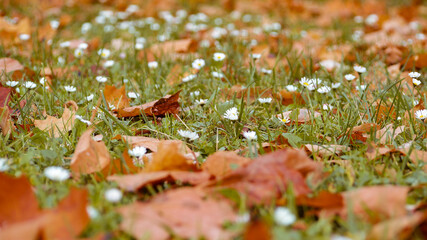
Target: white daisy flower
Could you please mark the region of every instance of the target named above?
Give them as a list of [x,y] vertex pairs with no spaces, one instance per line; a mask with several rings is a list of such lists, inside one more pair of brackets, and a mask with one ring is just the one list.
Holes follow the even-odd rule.
[[43,85],[46,83],[46,78],[45,77],[41,77],[39,80],[39,82],[42,86]]
[[331,88],[327,86],[323,86],[321,87],[317,90],[318,92],[324,94],[322,93],[327,93],[331,91]]
[[102,58],[107,59],[110,55],[111,54],[110,50],[103,48],[104,49],[99,49],[97,53],[98,53],[98,56],[99,54]]
[[62,48],[65,48],[70,47],[71,44],[70,41],[64,41],[66,42],[62,42],[58,45]]
[[52,20],[49,22],[50,26],[54,29],[57,29],[59,27],[60,23],[58,20]]
[[313,82],[312,79],[311,79],[304,77],[302,78],[301,78],[299,82],[302,86],[307,87],[311,86],[312,84],[313,86]]
[[205,66],[205,61],[202,59],[197,59],[192,62],[192,67],[196,69],[200,69]]
[[271,69],[261,68],[261,72],[267,74],[272,74],[272,70]]
[[365,73],[367,69],[366,68],[362,66],[357,65],[353,67],[356,72],[361,73]]
[[408,75],[412,78],[418,78],[422,75],[418,72],[410,72]]
[[213,59],[215,61],[221,61],[225,59],[226,55],[224,53],[216,52],[215,54],[214,52]]
[[195,74],[191,74],[187,76],[182,79],[183,82],[187,82],[192,80],[198,76]]
[[195,92],[191,92],[190,95],[191,97],[198,96],[200,95],[200,91],[193,91]]
[[250,57],[255,60],[260,59],[261,58],[261,54],[257,53],[252,53],[248,55],[250,56],[248,57]]
[[80,58],[82,55],[83,57],[84,51],[85,50],[78,48],[76,50],[75,48],[74,55],[76,58]]
[[195,100],[196,104],[201,105],[203,105],[207,103],[208,101],[208,99],[198,99],[200,100]]
[[361,86],[356,86],[356,90],[359,91],[364,91],[366,89],[366,85],[359,85]]
[[341,85],[341,83],[337,82],[339,83],[332,83],[331,87],[334,89],[336,89],[340,87]]
[[271,103],[272,99],[273,98],[258,98],[258,101],[261,103]]
[[378,15],[374,14],[371,14],[367,16],[365,20],[365,23],[369,25],[373,25],[377,23],[379,19]]
[[427,109],[422,109],[424,110],[419,110],[415,112],[415,116],[417,119],[424,120],[426,117],[427,119]]
[[107,81],[109,79],[107,77],[103,76],[96,76],[96,81],[101,82],[99,83],[103,83]]
[[139,97],[140,95],[140,94],[133,92],[128,92],[128,94],[127,94],[129,98],[135,99]]
[[110,188],[112,189],[108,189],[104,194],[105,199],[110,202],[115,203],[120,201],[123,195],[121,191],[119,189],[115,188]]
[[229,109],[224,113],[223,117],[230,120],[237,120],[238,118],[239,113],[237,108],[235,107],[233,107]]
[[82,34],[85,34],[86,33],[91,29],[92,25],[91,23],[87,22],[86,22],[82,24],[81,29]]
[[83,42],[79,44],[77,48],[80,49],[87,49],[89,45],[88,44],[88,43]]
[[288,90],[286,91],[293,92],[294,92],[298,90],[298,88],[296,86],[292,85],[288,85],[284,87]]
[[250,214],[248,213],[243,213],[245,214],[238,215],[236,221],[238,223],[245,223],[249,222],[250,218]]
[[199,138],[199,136],[196,132],[192,132],[187,130],[178,130],[178,134],[185,138],[187,138],[193,141]]
[[284,207],[277,207],[274,212],[274,219],[277,224],[280,225],[284,226],[288,226],[292,224],[296,221],[296,217],[288,208]]
[[322,107],[323,110],[332,110],[333,108],[333,106],[329,104],[323,104]]
[[65,86],[64,85],[64,89],[68,92],[75,92],[76,91],[76,87],[69,85]]
[[115,62],[114,60],[108,60],[103,64],[104,68],[108,68],[113,66]]
[[0,158],[0,172],[4,172],[8,170],[9,170],[9,168],[8,159],[6,158]]
[[246,139],[251,141],[252,140],[256,140],[257,138],[256,132],[254,131],[246,131],[248,132],[243,132],[243,135]]
[[412,78],[412,80],[413,84],[417,86],[421,84],[422,82],[414,78]]
[[89,96],[85,97],[86,101],[90,101],[94,98],[94,94],[90,94]]
[[70,173],[68,170],[58,166],[51,166],[44,169],[44,175],[48,178],[54,181],[63,181],[69,178],[70,177]]
[[21,34],[20,33],[19,38],[21,41],[25,41],[29,40],[31,36],[28,34]]
[[417,106],[419,104],[419,100],[415,99],[412,101],[413,106]]
[[24,84],[24,87],[29,89],[33,89],[37,87],[36,83],[30,81],[26,81]]
[[140,50],[144,49],[144,44],[142,43],[137,43],[139,42],[135,43],[135,49]]
[[224,78],[225,76],[223,73],[214,71],[212,72],[211,73],[212,77],[217,78]]
[[86,120],[81,116],[76,114],[75,117],[75,119],[77,119],[89,126],[92,124],[90,121]]
[[346,74],[344,77],[346,80],[351,81],[355,79],[357,77],[352,74]]
[[158,66],[158,62],[156,61],[152,61],[148,62],[148,67],[151,69],[156,69]]
[[94,207],[89,205],[86,207],[86,211],[89,217],[92,219],[98,218],[100,214],[99,213],[97,209]]
[[134,147],[133,149],[129,149],[128,151],[129,155],[135,157],[139,158],[143,156],[145,153],[146,155],[147,149],[145,147],[139,146]]
[[17,81],[9,81],[5,82],[6,85],[10,87],[14,87],[18,85],[20,83]]
[[278,117],[279,121],[280,121],[285,124],[290,122],[290,121],[289,117],[284,116],[280,117],[281,116]]

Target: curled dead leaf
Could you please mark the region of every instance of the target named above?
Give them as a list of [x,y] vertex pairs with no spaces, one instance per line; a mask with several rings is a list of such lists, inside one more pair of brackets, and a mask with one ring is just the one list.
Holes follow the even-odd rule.
[[50,135],[56,138],[61,136],[61,134],[65,134],[73,128],[75,121],[75,112],[70,110],[66,107],[63,113],[61,118],[57,118],[49,115],[48,114],[45,120],[34,120],[34,123],[35,127],[39,128],[40,130],[49,132]]
[[219,151],[209,156],[206,160],[202,165],[203,170],[208,172],[217,178],[220,178],[230,173],[234,170],[247,164],[252,160],[250,159],[239,156],[237,153],[233,152]]

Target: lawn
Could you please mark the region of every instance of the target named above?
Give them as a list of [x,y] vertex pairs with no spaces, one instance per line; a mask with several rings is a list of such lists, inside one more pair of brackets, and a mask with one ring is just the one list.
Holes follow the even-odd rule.
[[53,0],[3,0],[0,7],[0,239],[130,239],[157,240],[176,239],[237,240],[300,239],[360,240],[427,239],[427,90],[427,5],[425,1],[335,0],[316,1],[236,0]]

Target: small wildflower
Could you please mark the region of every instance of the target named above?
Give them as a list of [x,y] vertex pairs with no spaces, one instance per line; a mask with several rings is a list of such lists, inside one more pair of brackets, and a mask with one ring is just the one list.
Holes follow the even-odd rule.
[[137,42],[136,44],[135,42],[135,49],[140,50],[144,49],[144,43]]
[[94,207],[89,205],[86,207],[86,211],[88,215],[91,219],[94,219],[99,217],[99,213],[97,209]]
[[362,66],[357,65],[353,67],[356,72],[361,73],[365,73],[366,72],[366,68]]
[[4,172],[8,170],[9,170],[9,166],[7,162],[9,160],[5,158],[0,158],[0,172]]
[[215,54],[214,52],[213,59],[215,61],[221,61],[225,59],[226,55],[224,53],[216,52]]
[[89,45],[88,44],[88,43],[83,42],[79,44],[77,48],[79,49],[83,49],[81,50],[87,49]]
[[281,122],[285,124],[290,122],[290,121],[289,117],[285,116],[280,116],[282,117],[279,116],[278,118]]
[[261,68],[261,72],[267,74],[272,74],[272,70],[271,69]]
[[422,109],[424,110],[419,110],[415,112],[415,116],[417,119],[424,120],[426,117],[427,119],[427,109]]
[[94,94],[90,94],[89,96],[85,97],[86,99],[86,101],[90,101],[94,98]]
[[336,61],[328,59],[329,60],[324,60],[320,62],[319,61],[319,65],[320,65],[329,71],[331,71],[336,68],[340,66],[340,65],[341,64]]
[[69,85],[65,86],[64,85],[64,89],[68,92],[75,92],[76,91],[76,87]]
[[248,132],[243,132],[243,135],[246,139],[251,141],[252,140],[256,140],[257,138],[256,132],[254,131],[246,131]]
[[152,61],[148,62],[148,67],[151,69],[156,69],[158,66],[158,62],[156,61]]
[[413,84],[417,86],[421,84],[422,82],[414,78],[412,78],[412,80]]
[[200,91],[193,91],[195,92],[191,92],[190,95],[190,96],[194,97],[195,96],[199,96],[200,95]]
[[97,53],[103,58],[105,59],[109,57],[111,52],[109,51],[111,50],[106,49],[102,48],[104,49],[99,49]]
[[75,48],[74,55],[76,58],[80,58],[84,53],[84,50],[80,48],[77,48],[76,50]]
[[212,72],[211,73],[212,77],[217,78],[224,78],[225,77],[223,73],[214,71]]
[[128,94],[127,94],[129,98],[135,99],[139,97],[140,95],[138,93],[132,92],[128,92]]
[[252,53],[248,55],[253,59],[256,60],[261,58],[261,54],[257,53]]
[[261,103],[271,103],[272,99],[273,98],[258,98],[258,101]]
[[134,147],[133,149],[129,149],[128,151],[129,155],[135,157],[139,158],[146,154],[147,150],[145,147],[139,146]]
[[323,86],[321,87],[317,90],[318,92],[324,94],[322,93],[327,93],[331,91],[331,88],[327,86]]
[[237,120],[238,118],[239,113],[236,107],[233,107],[229,109],[225,112],[224,117],[225,118],[231,120]]
[[332,83],[331,87],[334,89],[336,89],[340,87],[341,85],[341,83],[337,82],[339,83]]
[[26,81],[24,84],[24,88],[25,87],[29,89],[33,89],[36,88],[37,84],[36,86],[36,83],[30,81]]
[[192,132],[187,130],[178,130],[178,134],[185,138],[187,138],[193,141],[199,138],[199,136],[196,132]]
[[286,91],[293,92],[294,92],[298,90],[298,88],[296,86],[292,85],[288,85],[284,87],[288,90]]
[[195,100],[195,102],[199,105],[203,105],[207,103],[208,101],[208,99],[198,99],[200,100]]
[[329,104],[323,104],[322,107],[323,110],[332,110],[333,108],[333,106]]
[[410,72],[408,75],[412,78],[418,78],[422,75],[418,72]]
[[115,188],[110,188],[112,189],[108,189],[104,194],[105,199],[110,202],[115,203],[120,201],[123,195],[121,191],[119,189]]
[[357,77],[351,74],[346,74],[344,77],[346,80],[351,81],[355,79]]
[[75,115],[75,119],[77,119],[89,126],[92,124],[90,121],[83,119],[83,117],[79,115]]
[[359,91],[364,91],[366,89],[366,85],[359,85],[361,86],[356,86],[356,90]]
[[44,175],[48,178],[54,181],[63,181],[69,178],[70,176],[70,172],[67,170],[61,167],[57,166],[49,166],[51,167],[47,167],[44,171]]
[[277,207],[274,212],[274,219],[277,224],[280,225],[284,226],[288,226],[292,224],[296,221],[296,217],[288,208],[284,207]]
[[21,41],[25,41],[29,40],[31,36],[28,34],[21,34],[20,33],[19,38]]
[[191,74],[187,76],[182,79],[183,82],[187,82],[192,80],[198,76],[195,74]]
[[96,81],[101,82],[99,83],[103,83],[107,81],[109,79],[107,77],[103,76],[96,76]]
[[17,81],[9,81],[5,82],[6,85],[10,87],[14,87],[18,85],[20,83]]
[[104,68],[108,68],[113,66],[115,62],[114,60],[108,60],[103,64]]
[[301,85],[307,88],[311,91],[315,89],[315,85],[313,84],[313,80],[311,79],[309,79],[305,77],[303,77],[299,82]]
[[419,100],[415,99],[412,101],[412,105],[415,106],[417,106],[419,104]]
[[68,41],[64,41],[66,42],[62,42],[58,45],[62,48],[66,48],[70,47],[71,43]]
[[237,223],[245,223],[249,222],[250,218],[250,214],[248,213],[243,213],[245,214],[238,215],[237,219],[236,220]]
[[192,67],[196,69],[200,69],[205,66],[205,61],[202,59],[197,59],[192,62]]

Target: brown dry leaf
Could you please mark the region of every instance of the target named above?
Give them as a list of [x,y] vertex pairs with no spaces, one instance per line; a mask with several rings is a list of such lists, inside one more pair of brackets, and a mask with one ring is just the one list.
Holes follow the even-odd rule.
[[144,203],[140,202],[136,202],[130,205],[119,208],[118,211],[122,216],[123,220],[120,225],[121,229],[138,239],[165,240],[170,239],[172,233],[177,236],[184,239],[198,239],[202,238],[208,240],[229,239],[233,236],[223,228],[223,223],[236,220],[236,215],[227,201],[221,198],[216,198],[210,197],[207,193],[200,189],[194,188],[182,188],[171,190],[157,195],[148,202]]
[[140,167],[135,166],[133,160],[129,155],[127,149],[125,149],[122,155],[123,161],[122,160],[122,159],[114,159],[109,162],[109,163],[102,171],[103,176],[109,176],[115,174],[132,174],[136,173],[140,171]]
[[203,170],[208,172],[217,178],[220,178],[230,173],[234,170],[240,167],[244,166],[250,162],[251,162],[251,159],[239,156],[237,153],[233,152],[222,151],[218,151],[208,157],[202,165]]
[[171,86],[178,83],[181,83],[183,78],[190,75],[196,74],[199,71],[196,69],[191,69],[185,70],[180,64],[176,64],[171,70],[166,79],[166,82]]
[[406,215],[406,200],[409,189],[409,187],[403,186],[371,186],[360,188],[343,193],[344,201],[344,206],[339,213],[344,217],[348,215],[347,211],[351,210],[353,214],[363,219],[372,223],[376,223],[386,219],[402,217]]
[[313,197],[309,197],[305,195],[301,196],[296,199],[296,203],[299,205],[312,207],[325,209],[326,208],[337,208],[342,207],[344,206],[343,197],[341,194],[330,193],[326,191],[321,191],[317,196]]
[[244,233],[243,239],[246,240],[268,240],[272,239],[272,234],[270,228],[264,221],[258,220],[256,221],[250,222],[247,226]]
[[[364,123],[364,124],[357,126],[351,129],[352,130],[348,129],[348,133],[346,134],[350,139],[350,143],[352,143],[356,140],[363,141],[361,142],[366,142],[366,141],[368,137],[368,133],[374,132],[380,129],[380,127],[378,124],[372,123]],[[342,137],[341,135],[340,138]]]
[[392,219],[376,224],[371,230],[368,235],[366,239],[369,240],[384,240],[403,239],[407,239],[417,226],[419,225],[427,219],[427,212],[417,212],[411,215]]
[[0,107],[9,107],[9,103],[11,94],[13,90],[12,88],[2,87],[0,85]]
[[80,138],[77,145],[73,156],[70,165],[71,170],[77,177],[81,174],[89,174],[103,170],[110,162],[110,156],[108,150],[105,145],[103,141],[97,142],[93,140],[91,135],[94,129],[89,129],[83,133]]
[[26,177],[16,178],[0,173],[0,216],[0,239],[52,239],[74,239],[82,232],[89,222],[89,217],[86,211],[88,191],[72,188],[68,196],[61,201],[56,208],[41,210],[39,209],[36,197],[32,189],[31,185]]
[[4,136],[10,133],[11,133],[11,131],[14,127],[14,126],[10,118],[10,112],[8,107],[0,107],[0,126],[2,133]]
[[181,141],[177,141],[171,140],[166,141],[162,140],[157,147],[157,152],[154,153],[151,161],[147,165],[143,170],[150,172],[156,171],[171,170],[193,170],[197,169],[197,166],[183,154],[182,155],[182,150],[179,149],[183,147]]
[[384,144],[391,143],[396,137],[398,135],[403,132],[405,128],[404,126],[400,126],[394,129],[393,128],[393,124],[388,124],[383,128],[377,131],[376,134],[376,138],[380,140],[378,141],[380,144]]
[[292,119],[291,116],[293,110],[281,113],[276,115],[276,117],[281,119],[284,118],[288,118],[292,121],[297,120],[298,123],[305,123],[312,122],[313,120],[321,115],[320,113],[315,111],[313,112],[307,109],[303,108],[299,109],[298,110],[298,115],[297,119]]
[[129,99],[126,94],[125,85],[120,88],[116,88],[115,86],[111,85],[106,85],[104,89],[104,93],[105,99],[108,103],[109,104],[115,106],[114,110],[116,111],[130,106],[129,101]]
[[366,157],[370,160],[374,160],[376,157],[380,156],[384,156],[388,154],[395,153],[400,153],[404,155],[405,155],[404,151],[398,150],[400,149],[390,148],[386,146],[382,147],[381,147],[373,145],[369,145],[365,153]]
[[179,111],[179,103],[178,103],[180,91],[172,95],[168,95],[158,100],[147,103],[137,106],[129,107],[122,109],[118,109],[118,117],[131,117],[138,116],[144,114],[148,116],[162,116],[166,114],[177,114]]
[[34,125],[38,128],[43,131],[48,131],[50,135],[56,138],[61,136],[61,134],[65,134],[73,128],[75,121],[75,110],[71,110],[66,107],[63,113],[61,118],[57,118],[49,115],[48,114],[45,120],[34,120]]
[[326,157],[334,155],[339,155],[343,152],[348,151],[351,149],[347,146],[341,145],[332,145],[334,144],[328,145],[319,145],[305,144],[304,146],[307,151],[312,154],[317,154],[322,157]]
[[122,190],[134,192],[150,184],[154,184],[161,183],[166,181],[171,182],[179,181],[183,183],[188,183],[193,185],[197,185],[204,182],[208,181],[210,177],[210,174],[206,172],[173,171],[172,171],[158,171],[154,172],[142,172],[137,174],[123,175],[114,175],[107,178],[109,181],[113,181],[117,183]]
[[174,53],[183,53],[194,52],[197,48],[197,42],[191,39],[182,39],[180,40],[176,40],[159,43],[152,45],[150,49],[151,50],[153,54],[160,55],[164,53],[169,53],[167,54]]
[[277,94],[275,94],[275,97],[281,101],[282,105],[286,105],[285,106],[292,104],[297,104],[302,105],[306,103],[302,97],[301,93],[297,92],[290,92],[286,90],[282,90]]
[[415,68],[419,68],[420,69],[424,67],[427,67],[427,53],[423,53],[421,54],[416,55],[412,56],[408,61],[406,58],[401,61],[401,64],[405,66],[405,70],[411,71],[412,70]]
[[20,64],[21,63],[17,60],[10,58],[1,58],[0,61],[0,74],[5,73],[7,74],[8,73],[19,70],[23,70],[24,68],[24,66]]
[[305,181],[306,177],[310,174],[315,178],[319,176],[322,171],[321,163],[317,163],[306,156],[305,151],[293,149],[280,150],[261,156],[245,166],[238,169],[227,175],[223,178],[207,185],[207,187],[218,188],[232,188],[247,196],[248,205],[263,203],[270,203],[285,194],[288,186],[292,184],[296,196],[304,195],[311,192]]

